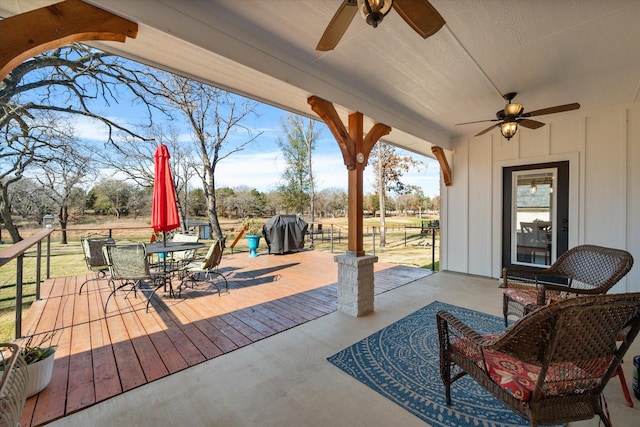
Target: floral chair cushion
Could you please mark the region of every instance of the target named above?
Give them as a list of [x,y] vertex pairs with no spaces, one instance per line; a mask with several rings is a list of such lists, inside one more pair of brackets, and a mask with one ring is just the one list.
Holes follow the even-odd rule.
[[[472,345],[469,340],[462,338],[453,341],[454,348],[476,363],[481,369],[485,370],[485,363],[488,374],[493,381],[513,395],[517,399],[526,402],[530,400],[539,376],[541,367],[523,362],[508,355],[497,351],[488,350],[484,352],[484,358],[479,348]],[[578,365],[570,362],[552,365],[546,375],[546,380],[541,389],[546,396],[580,394],[592,390],[600,384],[600,379],[612,360],[608,358],[582,362]],[[485,339],[491,339],[497,335],[486,335]]]

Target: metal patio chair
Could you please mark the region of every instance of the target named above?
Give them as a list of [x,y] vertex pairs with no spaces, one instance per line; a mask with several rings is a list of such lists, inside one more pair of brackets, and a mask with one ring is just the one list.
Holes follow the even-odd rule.
[[115,245],[109,245],[104,247],[105,254],[110,268],[110,279],[113,283],[113,288],[105,302],[104,309],[106,315],[109,299],[119,290],[129,287],[126,293],[125,298],[133,291],[136,297],[139,290],[147,298],[146,309],[147,313],[151,299],[158,289],[166,284],[166,277],[163,272],[151,273],[149,263],[144,243],[124,243],[120,242]]
[[199,262],[193,262],[184,266],[181,270],[183,276],[179,290],[180,297],[182,288],[186,286],[195,287],[196,284],[204,282],[209,283],[216,287],[220,296],[221,294],[221,289],[216,278],[221,278],[224,282],[224,287],[227,293],[229,289],[228,282],[224,274],[220,273],[218,270],[222,257],[226,242],[226,236],[211,245],[204,259]]
[[89,282],[102,280],[106,279],[106,275],[109,270],[109,266],[103,252],[103,247],[106,245],[114,245],[116,241],[109,237],[104,237],[86,237],[81,239],[84,257],[88,269],[95,274],[95,277],[86,280],[80,285],[79,294],[81,294],[83,287]]

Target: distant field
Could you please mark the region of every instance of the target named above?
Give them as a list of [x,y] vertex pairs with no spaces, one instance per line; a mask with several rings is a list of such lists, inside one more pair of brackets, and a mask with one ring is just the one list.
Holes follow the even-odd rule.
[[[387,246],[379,249],[379,218],[365,218],[364,250],[368,254],[376,254],[380,261],[431,269],[432,259],[432,236],[420,234],[420,219],[413,217],[391,217],[386,220],[387,232]],[[141,220],[113,221],[75,227],[82,229],[68,233],[68,245],[59,244],[60,232],[54,232],[51,236],[51,278],[63,277],[84,274],[88,271],[84,260],[80,242],[81,238],[90,234],[108,234],[108,228],[112,227],[113,238],[143,241],[150,241],[151,231],[148,219]],[[13,340],[15,318],[15,300],[16,262],[12,261],[0,269],[0,343]],[[322,219],[322,234],[314,234],[314,250],[332,251],[337,254],[344,253],[347,248],[347,218],[342,218]],[[23,273],[23,316],[35,298],[35,247],[25,254]],[[221,221],[222,228],[227,236],[227,252],[231,252],[230,246],[241,228],[241,221]],[[240,238],[233,252],[248,252],[246,239]],[[436,236],[435,257],[437,270],[439,256],[439,236]],[[23,238],[36,232],[40,228],[23,229]],[[261,241],[258,252],[266,253],[267,249],[265,241]],[[308,238],[304,246],[309,248],[310,242]],[[43,262],[42,279],[46,275]],[[377,235],[371,235],[375,226]],[[8,245],[2,244],[0,250]],[[43,253],[47,245],[43,244]],[[376,247],[372,246],[375,238]],[[426,221],[433,218],[423,218]],[[333,231],[333,244],[331,239]],[[144,227],[138,229],[132,227]]]

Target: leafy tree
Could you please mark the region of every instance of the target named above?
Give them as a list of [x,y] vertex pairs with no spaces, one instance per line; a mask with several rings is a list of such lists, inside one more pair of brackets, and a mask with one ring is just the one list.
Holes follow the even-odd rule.
[[188,211],[191,216],[198,217],[204,216],[206,213],[207,202],[206,201],[206,196],[204,192],[200,187],[189,192],[188,203]]
[[118,219],[129,212],[129,200],[135,193],[133,184],[128,183],[121,181],[112,179],[108,179],[103,181],[94,187],[95,199],[93,206],[96,212],[104,214],[114,214]]
[[198,161],[194,165],[197,174],[202,182],[207,201],[207,215],[214,237],[219,239],[223,237],[218,217],[218,206],[215,175],[216,168],[221,161],[242,149],[255,140],[262,132],[255,133],[243,123],[251,114],[255,114],[257,103],[222,90],[196,81],[167,73],[160,73],[155,71],[155,83],[164,99],[171,105],[178,108],[191,126],[194,148],[194,153],[197,153]]
[[376,179],[375,180],[375,186],[378,196],[378,204],[380,211],[380,237],[379,246],[382,248],[386,246],[385,216],[387,191],[393,191],[399,194],[403,194],[412,190],[417,187],[404,184],[401,179],[405,172],[409,171],[410,167],[423,165],[422,163],[415,160],[408,156],[404,156],[400,155],[395,147],[383,142],[378,142],[374,147],[369,158],[369,163],[374,167]]
[[[0,83],[0,130],[3,141],[0,150],[0,213],[7,229],[15,242],[22,239],[12,221],[7,187],[19,181],[30,167],[47,162],[60,146],[56,145],[66,140],[67,128],[58,124],[60,117],[83,117],[95,120],[107,129],[107,142],[115,144],[115,135],[122,133],[140,138],[136,133],[108,118],[100,109],[118,103],[122,93],[126,91],[139,101],[149,94],[147,87],[141,83],[144,75],[143,70],[132,62],[81,44],[71,44],[33,57],[14,68]],[[153,107],[149,104],[145,104],[149,113]]]
[[305,207],[309,205],[311,221],[315,221],[315,194],[312,169],[312,154],[320,134],[320,130],[315,121],[310,118],[306,119],[300,116],[288,113],[285,120],[281,121],[284,137],[278,137],[277,142],[283,154],[287,166],[282,176],[284,182],[278,187],[282,195],[282,200],[285,208],[296,213],[302,213]]

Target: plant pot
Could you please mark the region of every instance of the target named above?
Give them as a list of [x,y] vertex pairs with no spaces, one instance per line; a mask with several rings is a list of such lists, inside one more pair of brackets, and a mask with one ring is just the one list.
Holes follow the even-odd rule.
[[52,375],[54,363],[54,353],[48,357],[35,363],[27,365],[28,378],[27,391],[27,397],[30,397],[42,391],[50,382]]
[[246,235],[247,239],[249,251],[249,257],[255,257],[259,256],[256,251],[259,245],[259,243],[261,236],[259,235]]

